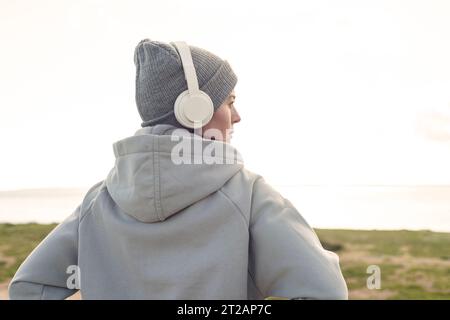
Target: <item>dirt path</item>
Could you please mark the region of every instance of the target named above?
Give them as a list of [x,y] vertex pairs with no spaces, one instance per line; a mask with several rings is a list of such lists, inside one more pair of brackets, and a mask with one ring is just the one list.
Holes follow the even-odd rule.
[[9,298],[8,295],[8,283],[10,282],[3,282],[5,283],[0,283],[0,300],[7,300]]
[[[9,281],[7,282],[0,283],[0,300],[5,300],[9,299],[8,292],[8,287]],[[76,293],[76,294],[68,298],[67,300],[80,300],[81,298],[81,296],[79,292]]]

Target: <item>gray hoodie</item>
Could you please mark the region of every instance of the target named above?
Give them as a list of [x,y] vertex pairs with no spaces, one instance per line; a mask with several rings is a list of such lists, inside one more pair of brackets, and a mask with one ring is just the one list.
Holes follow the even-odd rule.
[[[340,269],[338,256],[324,249],[315,233],[291,203],[265,182],[262,177],[244,168],[240,154],[229,144],[192,135],[183,138],[190,143],[200,143],[202,149],[184,149],[184,155],[205,156],[203,163],[180,163],[173,160],[173,150],[180,147],[181,135],[171,125],[158,125],[139,129],[134,135],[114,143],[115,164],[105,180],[96,184],[88,191],[80,205],[39,244],[21,265],[9,286],[10,299],[63,299],[73,294],[79,289],[83,299],[263,299],[270,296],[319,299],[348,299],[347,288]],[[223,152],[210,152],[223,147]]]

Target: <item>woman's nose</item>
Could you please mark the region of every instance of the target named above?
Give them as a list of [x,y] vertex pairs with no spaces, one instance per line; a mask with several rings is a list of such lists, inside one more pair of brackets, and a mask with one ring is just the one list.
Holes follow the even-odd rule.
[[235,110],[233,117],[233,123],[237,123],[241,121],[241,118],[238,112],[236,111]]

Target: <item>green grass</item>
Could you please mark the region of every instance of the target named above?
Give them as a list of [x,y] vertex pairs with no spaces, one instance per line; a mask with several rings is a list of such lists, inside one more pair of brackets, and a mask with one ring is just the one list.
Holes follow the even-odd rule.
[[428,231],[410,231],[406,230],[394,231],[374,231],[352,230],[322,230],[318,229],[317,233],[322,240],[334,244],[357,243],[363,245],[368,245],[372,246],[369,253],[383,255],[398,255],[402,253],[402,248],[408,247],[408,250],[411,255],[419,257],[429,257],[446,259],[450,259],[450,251],[449,247],[450,241],[450,233],[439,233]]
[[[349,289],[349,298],[354,299],[450,299],[450,233],[439,233],[427,231],[410,231],[404,230],[394,231],[333,230],[315,229],[324,247],[339,254],[341,268]],[[13,276],[18,267],[33,249],[56,225],[26,224],[0,224],[0,282],[6,282]],[[368,275],[366,272],[368,265],[379,265],[381,272],[381,290],[368,290],[366,283]]]

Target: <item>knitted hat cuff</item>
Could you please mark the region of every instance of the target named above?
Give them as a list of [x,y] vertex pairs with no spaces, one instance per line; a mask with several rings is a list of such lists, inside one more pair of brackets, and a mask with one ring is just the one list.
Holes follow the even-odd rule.
[[167,120],[171,117],[175,118],[174,112],[173,110],[169,112],[157,118],[156,118],[142,122],[141,127],[152,126],[159,123],[166,123],[165,119],[166,120]]
[[210,96],[213,102],[215,111],[222,105],[237,83],[237,77],[230,65],[225,59],[219,68],[207,83],[206,83],[199,89],[206,93]]

